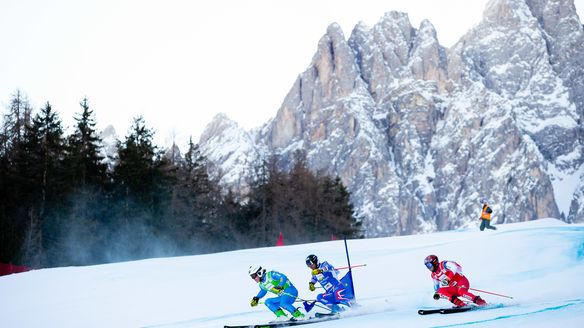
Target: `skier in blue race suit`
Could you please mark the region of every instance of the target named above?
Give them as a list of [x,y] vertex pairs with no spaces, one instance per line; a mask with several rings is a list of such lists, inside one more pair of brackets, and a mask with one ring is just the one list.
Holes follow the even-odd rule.
[[339,282],[338,275],[339,271],[335,269],[332,265],[325,261],[320,264],[317,255],[310,254],[306,259],[306,264],[312,271],[312,277],[309,283],[309,287],[310,291],[315,291],[315,285],[317,281],[324,289],[325,293],[318,294],[316,300],[327,306],[333,312],[338,312],[342,310],[339,303],[348,307],[352,306],[354,297],[352,290],[352,285],[351,276],[348,272]]
[[276,271],[270,271],[268,272],[260,266],[250,266],[249,271],[250,277],[259,284],[260,290],[256,296],[254,296],[250,304],[253,307],[258,305],[260,299],[266,295],[270,291],[278,296],[274,298],[270,298],[265,301],[265,305],[276,315],[276,321],[284,321],[289,319],[283,310],[284,309],[291,313],[293,317],[291,320],[298,320],[304,318],[304,314],[297,309],[294,305],[298,292],[289,279],[283,274]]

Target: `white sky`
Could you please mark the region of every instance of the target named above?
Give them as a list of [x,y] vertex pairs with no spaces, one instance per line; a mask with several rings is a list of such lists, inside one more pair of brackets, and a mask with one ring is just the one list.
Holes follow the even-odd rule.
[[[334,22],[340,23],[347,39],[359,20],[372,27],[386,12],[393,10],[408,12],[413,27],[417,28],[422,19],[429,19],[437,30],[439,41],[445,46],[450,47],[469,29],[480,21],[487,0],[292,0],[224,0],[202,1],[178,0],[1,0],[0,5],[0,103],[3,115],[11,95],[17,89],[25,91],[36,110],[49,101],[59,113],[66,126],[73,125],[73,115],[80,110],[79,101],[86,95],[95,112],[100,129],[111,123],[123,139],[135,116],[144,115],[148,126],[155,128],[157,143],[162,146],[170,142],[173,133],[179,145],[185,145],[190,134],[197,141],[206,124],[219,112],[223,112],[247,129],[259,126],[274,116],[297,76],[307,68],[316,50],[318,40],[325,34],[327,26]],[[575,0],[579,15],[583,18],[584,0]]]

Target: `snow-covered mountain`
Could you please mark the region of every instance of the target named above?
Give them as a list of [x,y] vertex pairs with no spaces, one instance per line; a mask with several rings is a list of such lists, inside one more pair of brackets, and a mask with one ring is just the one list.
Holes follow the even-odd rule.
[[[584,224],[568,225],[558,220],[544,219],[501,226],[498,231],[479,232],[478,227],[423,235],[365,239],[347,241],[352,265],[367,264],[353,270],[355,294],[361,307],[344,313],[344,319],[302,326],[307,328],[406,327],[581,327],[584,319],[584,244]],[[205,255],[154,259],[94,266],[44,269],[0,277],[0,313],[3,327],[64,327],[151,327],[216,328],[225,325],[264,323],[275,317],[263,304],[250,308],[250,300],[260,290],[247,274],[248,267],[253,264],[284,273],[297,288],[301,299],[314,299],[317,293],[309,292],[308,285],[311,275],[304,262],[307,254],[314,254],[338,267],[347,266],[343,240],[319,243],[243,250]],[[436,254],[442,260],[452,260],[459,263],[472,288],[513,297],[512,299],[474,291],[497,308],[460,314],[420,316],[416,312],[418,308],[449,307],[448,300],[433,301],[433,282],[422,261],[428,254]]]
[[109,170],[113,170],[114,164],[114,159],[117,155],[117,145],[119,138],[116,132],[114,127],[112,125],[108,125],[103,131],[101,131],[99,136],[102,142],[102,146],[100,155],[104,157],[104,161],[103,162],[107,165]]
[[210,161],[211,173],[219,177],[225,186],[234,190],[245,190],[247,183],[247,177],[246,173],[253,167],[253,163],[264,154],[268,154],[268,150],[261,143],[257,143],[254,139],[255,131],[246,131],[239,127],[237,123],[231,120],[224,114],[218,114],[213,119],[206,127],[199,140],[199,145],[205,145],[201,149],[203,153]]
[[569,222],[584,222],[584,129],[584,30],[571,0],[491,0],[486,6],[482,20],[449,50],[441,46],[431,23],[424,20],[417,29],[412,26],[406,13],[388,12],[371,28],[362,23],[357,24],[347,40],[338,24],[331,24],[319,42],[316,53],[307,69],[299,75],[275,117],[258,130],[244,131],[224,116],[218,116],[210,124],[200,141],[202,151],[223,173],[222,184],[237,189],[250,171],[244,164],[273,153],[289,159],[296,149],[305,149],[310,167],[340,176],[351,192],[358,216],[363,217],[366,236],[400,235],[451,229],[475,224],[480,212],[480,198],[487,197],[493,205],[495,223],[509,223],[547,217],[559,217]]

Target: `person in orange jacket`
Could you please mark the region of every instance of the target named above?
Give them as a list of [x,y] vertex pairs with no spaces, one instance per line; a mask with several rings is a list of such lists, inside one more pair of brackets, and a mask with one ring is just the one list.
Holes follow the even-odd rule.
[[483,202],[481,215],[480,220],[481,220],[480,229],[482,232],[485,228],[493,230],[496,230],[496,227],[490,225],[492,209],[488,206],[487,201],[487,199],[483,199],[482,203]]

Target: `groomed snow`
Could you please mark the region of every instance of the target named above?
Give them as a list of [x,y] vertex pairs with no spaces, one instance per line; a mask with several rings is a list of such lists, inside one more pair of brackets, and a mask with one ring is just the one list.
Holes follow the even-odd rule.
[[[552,218],[536,221],[498,226],[499,230],[480,232],[477,228],[423,235],[348,241],[352,264],[368,264],[353,271],[357,298],[360,308],[347,312],[344,319],[310,325],[305,327],[455,327],[459,326],[490,327],[581,327],[584,320],[584,225],[568,225]],[[249,264],[257,264],[286,273],[299,290],[302,298],[311,299],[316,296],[306,288],[311,274],[304,264],[305,257],[311,252],[339,267],[346,265],[343,241],[244,250],[208,255],[156,259],[104,265],[47,269],[0,277],[0,313],[3,327],[222,327],[227,324],[265,323],[274,317],[263,305],[251,309],[249,302],[259,289],[247,274]],[[505,306],[499,308],[458,314],[419,316],[416,309],[449,306],[448,301],[433,301],[432,282],[422,260],[431,252],[443,259],[454,260],[461,264],[473,287],[515,297],[511,299],[480,293],[488,302]]]

